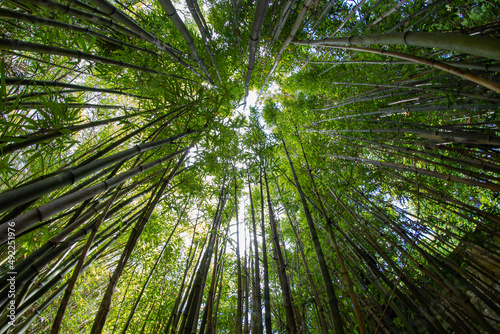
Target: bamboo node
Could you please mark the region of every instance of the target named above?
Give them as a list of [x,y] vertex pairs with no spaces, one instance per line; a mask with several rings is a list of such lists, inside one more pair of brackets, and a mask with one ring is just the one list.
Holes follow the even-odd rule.
[[37,211],[40,222],[44,221],[43,220],[43,215],[38,206],[36,209],[36,211]]
[[76,177],[72,170],[68,170],[68,172],[72,178],[71,184],[74,184],[76,181]]
[[408,45],[407,41],[406,37],[407,39],[407,35],[409,31],[406,31],[403,36],[403,40],[405,45]]

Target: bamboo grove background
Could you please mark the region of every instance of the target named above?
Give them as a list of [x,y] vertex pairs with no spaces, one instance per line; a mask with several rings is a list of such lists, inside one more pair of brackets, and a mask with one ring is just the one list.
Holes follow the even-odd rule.
[[[1,97],[0,140],[0,333],[474,333],[498,333],[500,329],[500,250],[499,246],[500,140],[498,129],[500,98],[500,6],[496,0],[251,1],[91,0],[4,0],[0,6]],[[257,107],[243,109],[254,93],[260,98]],[[15,296],[7,278],[16,271]],[[15,307],[15,323],[9,317],[12,303]]]

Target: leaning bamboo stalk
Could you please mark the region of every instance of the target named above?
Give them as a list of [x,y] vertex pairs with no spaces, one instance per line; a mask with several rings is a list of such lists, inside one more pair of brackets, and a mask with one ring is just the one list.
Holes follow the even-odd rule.
[[500,136],[499,136],[454,130],[428,130],[422,129],[400,128],[395,128],[383,129],[377,128],[379,129],[353,129],[331,130],[309,130],[310,132],[331,133],[353,132],[356,133],[389,133],[414,134],[422,138],[426,138],[441,141],[453,141],[459,143],[494,146],[500,146]]
[[[95,108],[113,110],[123,109],[125,106],[117,105],[105,105],[86,103],[57,103],[60,107],[77,108]],[[13,107],[17,109],[22,108],[28,108],[33,109],[43,107],[45,103],[33,101],[26,101],[24,102],[9,102],[5,104],[8,107]]]
[[85,246],[84,246],[77,264],[69,280],[62,299],[59,306],[58,311],[54,319],[52,326],[51,333],[56,334],[59,332],[65,312],[74,288],[77,280],[80,274],[85,262],[85,260],[94,241],[98,230],[100,226],[104,220],[112,204],[117,198],[123,183],[115,190],[115,191],[113,196],[109,199],[103,211],[93,226],[92,231],[86,242]]
[[197,25],[203,40],[203,42],[208,53],[212,64],[220,82],[221,82],[221,78],[217,67],[214,58],[210,45],[211,40],[209,32],[204,21],[203,16],[199,10],[198,3],[192,0],[186,0],[186,3],[191,14]]
[[[260,191],[261,213],[261,226],[262,248],[262,252],[264,275],[264,300],[265,314],[264,318],[265,322],[266,334],[272,334],[271,308],[270,296],[269,279],[268,256],[267,251],[266,232],[265,228],[264,207],[264,201],[262,178],[262,170],[263,166],[261,166],[261,174],[259,179]],[[263,163],[260,155],[259,160]]]
[[[442,191],[438,191],[421,184],[417,184],[413,181],[397,173],[389,173],[390,176],[401,180],[405,183],[413,185],[418,189],[417,195],[420,194],[430,198],[440,205],[451,205],[462,211],[464,211],[468,214],[461,216],[464,218],[475,224],[479,224],[484,231],[491,233],[487,225],[491,226],[491,223],[496,224],[500,224],[500,218],[496,215],[490,213],[483,209],[481,209],[463,202],[458,199],[449,196]],[[490,223],[485,223],[476,219],[485,220]]]
[[[356,64],[379,65],[417,65],[417,63],[410,61],[397,61],[387,60],[381,61],[359,60],[354,60],[350,61],[307,61],[308,64],[321,64],[344,65]],[[440,61],[443,63],[454,67],[485,71],[486,72],[496,72],[500,71],[500,66],[498,63],[494,64],[472,63],[457,61]]]
[[351,35],[358,27],[358,26],[364,22],[368,21],[367,20],[370,16],[372,11],[378,8],[381,3],[385,1],[383,0],[378,0],[373,6],[367,9],[363,16],[357,22],[349,31],[346,35]]
[[[339,228],[337,223],[333,225],[336,229],[353,248],[354,252],[345,252],[349,257],[349,253],[356,254],[357,252],[359,258],[367,264],[369,268],[367,272],[363,272],[374,285],[381,295],[387,295],[385,287],[381,284],[377,278],[381,278],[386,281],[388,281],[384,274],[379,274],[376,271],[371,264],[375,262],[375,260],[367,259],[369,256],[367,251],[358,238],[355,238],[352,234],[347,236],[346,232]],[[399,308],[392,300],[388,303],[392,309],[403,323],[405,327],[409,332],[409,333],[416,334],[414,327],[406,319],[406,317]],[[406,298],[406,296],[399,291],[395,292],[402,297],[401,300],[402,304],[410,309],[415,309],[414,302]],[[348,221],[344,216],[327,201],[324,202],[349,226],[352,226],[352,222]],[[389,325],[393,320],[389,318]],[[371,245],[376,249],[378,246]],[[371,294],[368,288],[367,293]],[[368,234],[368,232],[364,232],[364,234]],[[355,220],[356,221],[355,217],[351,214]],[[360,249],[361,246],[363,250]],[[378,275],[375,275],[376,272]]]
[[324,6],[321,11],[318,18],[317,19],[312,26],[311,29],[314,30],[321,24],[326,17],[333,5],[337,3],[335,0],[329,0]]
[[377,18],[376,20],[366,27],[366,29],[369,29],[373,27],[400,8],[407,2],[410,0],[401,0],[400,2]]
[[253,297],[254,305],[252,313],[252,333],[261,334],[263,333],[262,318],[262,304],[261,297],[260,274],[260,262],[258,246],[257,238],[255,213],[252,194],[249,172],[247,169],[247,180],[248,184],[249,194],[251,213],[253,232],[254,260],[254,272],[255,278],[253,284]]
[[[201,251],[198,257],[197,261],[194,265],[190,280],[187,285],[186,292],[180,291],[179,293],[182,298],[176,308],[175,308],[170,312],[174,313],[173,316],[172,327],[169,334],[175,334],[178,332],[178,325],[182,315],[184,320],[187,316],[187,308],[185,308],[187,302],[192,290],[194,280],[195,280],[197,270],[200,268],[200,264],[203,259],[203,252]],[[202,251],[208,239],[208,235],[204,238],[204,242],[201,247]],[[192,262],[196,256],[196,251],[193,255],[193,259],[191,263],[192,265]],[[165,334],[168,334],[168,330],[164,330]],[[187,275],[188,270],[186,270],[186,275]],[[183,298],[182,293],[184,296]]]
[[339,26],[329,37],[335,36],[347,23],[361,6],[367,1],[365,0],[361,0],[357,5],[353,7],[353,8]]
[[[412,30],[420,24],[426,20],[432,15],[433,15],[447,5],[451,0],[445,0],[438,6],[434,8],[430,11],[428,12],[424,15],[419,18],[420,19],[410,25],[406,26],[404,32]],[[388,31],[386,32],[390,32],[392,31]]]
[[[341,38],[342,41],[329,41],[327,45],[321,41],[297,41],[292,43],[300,45],[312,45],[336,48],[366,52],[385,55],[422,64],[442,70],[471,81],[493,90],[500,94],[500,84],[486,78],[467,72],[458,69],[438,61],[425,58],[397,52],[359,47],[347,46],[342,45],[353,45],[349,39]],[[456,47],[453,49],[468,51],[473,54],[479,54],[486,57],[490,56],[491,59],[500,59],[500,53],[494,49],[496,46],[500,51],[500,42],[494,39],[490,39],[485,37],[480,37],[481,39],[475,43],[470,43],[479,47],[479,51],[475,51],[475,49]],[[376,44],[369,41],[375,41],[381,43],[393,44],[404,45],[400,40],[396,41],[392,41],[388,38],[386,41],[383,37],[380,41],[376,38],[380,35],[370,35],[372,36],[356,36],[361,38],[355,41],[369,45]],[[417,41],[424,46],[433,47],[431,43],[424,43],[419,40],[424,36],[418,36]],[[396,39],[404,39],[405,33],[402,34],[398,33]],[[448,36],[432,36],[436,39],[440,39],[448,38]],[[374,40],[365,39],[362,37],[371,37],[374,36]],[[493,48],[488,47],[489,42],[493,43]],[[434,33],[420,33],[423,34],[436,34]],[[387,34],[391,36],[396,34]]]
[[[217,324],[218,316],[219,312],[218,311],[220,303],[222,291],[223,278],[224,278],[223,274],[225,267],[225,258],[222,259],[222,260],[220,272],[220,277],[218,291],[215,308],[214,315],[213,324],[211,328],[207,333],[208,334],[217,333]],[[225,252],[225,247],[224,250]]]
[[[122,182],[114,192],[114,194],[108,199],[102,212],[93,224],[92,232],[88,238],[77,265],[72,274],[72,276],[69,281],[63,297],[60,303],[59,308],[54,320],[51,331],[52,334],[58,334],[64,315],[75,285],[89,250],[97,234],[98,229],[102,223],[107,217],[113,203],[121,194],[121,190],[124,184]],[[135,167],[139,161],[141,154],[134,163],[132,167]]]
[[482,36],[471,36],[462,34],[452,33],[418,32],[408,32],[404,33],[394,33],[365,35],[337,38],[333,38],[311,41],[296,41],[295,44],[326,46],[347,46],[360,45],[364,46],[377,45],[405,45],[430,48],[435,48],[476,55],[490,59],[500,60],[500,43],[499,39]]
[[[62,294],[67,286],[68,282],[65,282],[62,286],[57,289],[42,305],[37,307],[37,310],[30,315],[24,322],[17,326],[12,333],[18,333],[20,334],[25,332],[33,322],[41,313],[44,310]],[[119,234],[116,234],[115,237],[106,244],[87,261],[82,269],[83,272],[86,269],[118,238]],[[40,291],[40,295],[45,294],[45,290],[49,291],[48,290],[56,284],[49,284]],[[60,277],[56,277],[55,280],[60,281]],[[33,303],[37,302],[35,300]]]
[[238,199],[236,173],[235,168],[233,165],[234,191],[235,210],[236,226],[236,246],[237,268],[237,309],[236,313],[235,326],[235,334],[242,334],[242,328],[243,306],[243,294],[241,262],[240,249],[240,229],[239,225],[238,204]]
[[55,1],[49,0],[21,0],[21,3],[31,6],[37,6],[58,12],[62,14],[74,17],[85,20],[91,23],[107,27],[114,30],[119,32],[127,36],[135,38],[140,38],[140,36],[134,32],[127,28],[113,22],[113,21],[91,13],[73,8],[67,5],[64,5]]
[[406,165],[402,164],[368,159],[362,158],[343,156],[337,155],[329,155],[330,157],[335,158],[339,158],[352,161],[384,167],[406,171],[410,171],[416,174],[425,175],[443,180],[456,182],[472,186],[480,187],[488,189],[495,191],[500,191],[500,185],[490,182],[481,182],[460,177],[454,175],[446,174],[421,168]]
[[[72,246],[68,247],[63,247],[56,252],[55,252],[55,257],[47,252],[40,252],[37,250],[30,254],[30,261],[22,261],[15,267],[19,268],[18,273],[24,274],[24,270],[34,264],[39,263],[41,259],[48,256],[49,260],[43,260],[44,262],[51,261],[60,254],[62,254],[60,258],[64,260],[64,251],[69,252],[72,248]],[[41,277],[37,283],[39,287],[33,287],[26,296],[29,298],[41,287],[45,286],[47,281],[54,277],[57,273],[55,268],[43,277]],[[68,239],[71,244],[74,245],[79,241],[81,236],[84,236],[90,232],[95,223],[94,221],[83,228]],[[128,221],[121,230],[125,231],[127,227],[137,218],[138,215],[133,209],[123,213],[123,217]],[[108,237],[117,232],[117,226],[113,227],[113,223],[102,231],[98,236],[100,240]],[[82,253],[80,248],[75,254],[70,254],[75,262],[75,266],[78,258],[75,257]],[[34,274],[30,274],[29,280],[33,281],[38,276],[38,272]],[[28,262],[25,265],[21,265],[22,262]],[[53,246],[50,248],[54,248],[57,246]],[[110,215],[109,216],[104,219],[108,219]],[[37,256],[32,256],[33,254]]]
[[[196,233],[197,221],[193,231],[193,236],[187,257],[184,272],[180,286],[178,289],[177,297],[176,297],[174,305],[170,313],[165,329],[162,330],[164,333],[169,334],[170,330],[172,323],[174,328],[176,324],[175,318],[176,319],[179,312],[179,305],[181,304],[182,294],[184,290],[184,287],[188,272],[191,267],[193,261],[196,256],[196,252],[198,248],[199,243],[194,244],[194,240]],[[194,250],[192,249],[194,245]]]
[[[164,157],[143,165],[134,168],[128,171],[118,175],[108,180],[82,190],[59,198],[19,216],[13,219],[16,223],[16,232],[18,228],[20,233],[34,224],[50,217],[55,214],[64,210],[80,202],[93,197],[98,194],[106,190],[114,187],[124,182],[132,177],[161,164],[190,149],[190,147],[177,151]],[[7,224],[5,224],[0,227],[0,243],[4,243],[7,239]]]
[[360,86],[366,86],[378,88],[391,88],[402,89],[415,90],[423,92],[433,92],[441,94],[448,94],[454,96],[459,97],[463,96],[477,99],[490,101],[500,103],[500,98],[490,97],[484,95],[476,94],[469,93],[461,91],[446,90],[442,88],[434,88],[431,86],[413,86],[401,84],[378,84],[374,83],[352,82],[332,82],[328,81],[327,83],[334,85]]
[[[457,172],[461,174],[466,175],[471,178],[473,178],[483,183],[487,183],[500,182],[500,178],[497,177],[479,173],[459,167],[452,166],[445,164],[429,159],[419,157],[416,154],[408,153],[412,151],[405,152],[404,150],[399,150],[389,145],[385,147],[379,144],[380,147],[372,148],[376,151],[395,156],[403,157],[403,159],[407,158],[411,159],[438,167],[441,167],[451,171]],[[371,150],[372,146],[359,145],[360,148],[367,148]],[[400,153],[394,153],[396,152],[402,152]]]
[[343,334],[344,332],[342,319],[338,305],[339,304],[336,295],[323,251],[317,234],[315,225],[310,212],[309,207],[296,173],[286,145],[282,136],[281,140],[285,153],[291,169],[294,181],[292,182],[296,188],[300,198],[304,214],[305,214],[311,236],[316,254],[320,267],[325,289],[327,296],[332,318],[334,321],[334,334]]
[[[393,27],[386,31],[386,33],[390,33],[397,30],[400,27],[406,24],[414,18],[419,17],[426,18],[427,16],[428,15],[433,13],[444,6],[450,1],[448,0],[438,0],[431,3],[429,3],[423,6],[423,8],[418,11],[415,12],[408,16],[404,19],[400,21],[395,25]],[[420,22],[420,20],[415,23],[410,26],[412,27],[418,25]],[[422,14],[427,12],[427,14],[422,17]],[[407,29],[405,30],[409,30],[411,29]]]
[[[423,304],[427,303],[426,299],[417,286],[412,278],[402,275],[402,270],[388,255],[381,247],[379,243],[375,240],[369,231],[369,229],[375,229],[370,224],[366,224],[362,228],[365,232],[361,235],[370,241],[371,245],[389,265],[391,267],[397,272],[401,279],[410,290],[416,301],[406,299],[407,300],[406,304],[413,309],[415,313],[419,308],[416,302],[419,301]],[[358,214],[351,210],[347,204],[338,196],[334,193],[330,190],[336,199],[350,216],[354,219],[358,226],[363,225]],[[446,333],[441,324],[437,321],[435,316],[430,312],[423,311],[424,315],[433,327],[435,332]],[[399,298],[403,298],[403,295],[399,289],[395,288],[395,284],[389,281],[385,275],[380,275],[389,286],[394,289]]]
[[[472,160],[458,157],[448,156],[443,155],[430,152],[427,150],[419,150],[408,147],[398,146],[394,145],[384,144],[380,142],[354,137],[337,134],[337,136],[351,140],[356,140],[373,145],[379,146],[385,150],[391,151],[395,151],[408,154],[412,156],[421,155],[431,158],[435,159],[449,162],[453,164],[457,164],[471,167],[483,170],[484,171],[489,171],[500,175],[500,167],[496,166],[492,164],[486,164],[481,161],[477,162]],[[489,178],[496,181],[500,181],[497,177],[486,175],[482,175],[477,172],[476,177],[482,176],[481,177]],[[456,169],[457,170],[463,170],[462,168]],[[456,167],[448,166],[447,167],[455,168]]]
[[203,289],[205,285],[209,269],[211,257],[214,252],[214,247],[220,228],[222,217],[222,213],[226,204],[228,192],[224,189],[225,185],[225,179],[224,179],[219,198],[218,208],[215,215],[207,245],[194,279],[186,306],[186,316],[183,320],[180,330],[183,334],[191,334],[193,328],[196,328],[196,319],[198,318],[203,296]]
[[[219,264],[219,254],[218,252],[221,236],[216,238],[215,247],[215,251],[213,255],[213,260],[211,280],[210,285],[205,303],[204,313],[202,319],[200,326],[200,333],[205,333],[205,327],[207,327],[207,333],[211,332],[213,313],[214,303],[216,286],[217,284]],[[198,326],[193,326],[192,334],[196,332],[196,327]]]
[[10,153],[12,153],[20,149],[39,143],[62,136],[67,134],[94,127],[105,125],[110,123],[122,121],[145,113],[144,111],[126,116],[121,116],[105,120],[86,123],[86,124],[77,125],[65,127],[59,129],[43,130],[49,133],[37,135],[37,133],[33,133],[14,137],[3,137],[2,140],[11,139],[15,143],[6,145],[0,148],[0,156]]
[[225,183],[226,173],[221,185],[221,187],[218,198],[216,211],[211,225],[210,232],[206,235],[204,243],[201,249],[206,249],[201,252],[195,267],[188,286],[190,287],[186,293],[180,308],[182,311],[182,320],[179,331],[177,328],[177,322],[179,321],[180,314],[175,318],[171,333],[185,332],[187,334],[191,333],[193,327],[196,327],[194,321],[198,316],[199,309],[197,305],[199,301],[201,305],[201,295],[205,285],[215,241],[220,227],[221,213],[224,209],[227,198],[227,194],[225,190]]
[[[33,280],[46,265],[55,259],[64,254],[67,250],[72,248],[90,232],[95,224],[95,222],[89,224],[74,234],[64,242],[56,245],[49,251],[34,258],[34,260],[25,267],[16,275],[16,286],[21,288],[27,284],[31,284]],[[7,288],[4,288],[0,294],[0,302],[3,306],[7,302],[9,293]],[[101,234],[107,236],[117,232],[116,227],[114,231],[109,232],[114,226],[110,225],[97,237],[101,238]]]
[[[435,258],[418,245],[413,242],[413,247],[422,257],[427,263],[427,265],[422,267],[422,271],[425,273],[438,284],[449,294],[442,299],[448,299],[450,295],[454,297],[459,305],[461,305],[482,326],[487,332],[492,334],[495,333],[495,329],[486,321],[481,313],[479,313],[472,303],[464,295],[460,288],[454,285],[443,273],[441,269],[437,267]],[[384,223],[389,225],[390,228],[408,244],[412,244],[412,241],[401,227],[396,224],[390,219],[381,219]],[[384,234],[381,236],[402,253],[408,259],[418,266],[419,264],[418,260],[412,256],[402,247],[394,242]],[[455,275],[452,271],[450,274]],[[432,272],[429,268],[433,269]]]
[[[75,256],[81,254],[83,247],[71,254],[72,258],[65,261],[58,268],[54,270],[54,273],[38,282],[38,286],[32,289],[21,304],[17,305],[17,315],[21,316],[35,303],[55,285],[67,274],[68,274],[77,263]],[[47,263],[53,260],[60,253],[72,248],[78,240],[82,238],[88,231],[85,231],[71,240],[71,244],[64,244],[59,246],[57,251],[52,255],[45,259],[40,259],[32,264],[22,273],[16,278],[20,288],[29,279],[32,280],[36,274],[42,269],[38,266],[42,263]],[[95,242],[92,251],[101,243],[114,236],[114,237],[108,244],[108,245],[119,237],[120,226],[116,226],[112,231],[111,226],[99,235],[99,240]],[[87,261],[88,264],[106,249],[102,248]],[[2,319],[2,323],[1,328],[4,329],[8,322],[8,319]],[[30,276],[26,279],[26,272],[31,272]],[[109,230],[111,230],[109,233],[104,233]],[[125,224],[125,228],[129,225]]]
[[[248,254],[246,244],[247,246],[247,240],[246,225],[244,225],[245,244],[244,245],[244,257],[243,268],[244,266],[243,275],[243,280],[244,296],[245,304],[244,308],[243,331],[244,334],[249,334],[250,329],[248,320],[249,316],[249,311],[250,305],[249,301],[250,291],[249,292],[250,286],[249,282],[250,280],[250,275],[248,270],[247,259]],[[251,248],[251,243],[248,247]],[[251,263],[250,266],[251,268]]]
[[183,66],[199,77],[203,78],[198,72],[185,62],[176,54],[181,52],[169,45],[160,41],[158,37],[148,32],[141,27],[134,21],[106,0],[88,0],[93,4],[99,8],[107,15],[111,17],[133,31],[138,35],[144,40],[156,46],[161,50],[166,53],[176,61]]
[[105,16],[105,13],[98,9],[98,8],[88,5],[88,4],[78,0],[65,0],[63,1],[69,4],[80,8],[85,11],[93,13],[96,13],[101,16]]
[[37,198],[50,192],[72,184],[91,174],[120,161],[128,159],[142,152],[169,144],[176,140],[179,140],[188,135],[199,132],[198,130],[188,130],[183,133],[149,143],[134,146],[135,147],[107,157],[99,159],[77,168],[66,171],[56,176],[52,177],[7,191],[0,194],[0,210],[3,211]]
[[167,248],[170,244],[170,241],[180,222],[188,204],[187,201],[185,207],[179,215],[178,219],[169,236],[166,241],[159,255],[146,280],[143,285],[138,297],[137,297],[135,302],[131,309],[128,317],[123,328],[121,333],[124,334],[126,333],[129,326],[134,315],[147,287],[153,276],[159,264],[162,259],[163,255]]
[[282,255],[274,213],[272,206],[267,178],[267,173],[263,171],[266,188],[267,200],[269,218],[269,222],[272,232],[273,237],[274,253],[276,257],[278,275],[282,290],[282,295],[285,309],[286,323],[286,328],[288,333],[293,334],[297,333],[297,328],[293,309],[291,292],[290,287],[290,283],[285,270],[285,262]]
[[323,305],[319,296],[319,294],[313,279],[312,274],[309,268],[304,251],[302,242],[299,236],[296,225],[292,221],[289,210],[283,200],[284,198],[276,178],[274,180],[283,207],[288,220],[293,232],[295,239],[296,244],[307,276],[314,300],[315,300],[318,316],[322,333],[324,334],[328,334],[328,325],[327,325],[324,313]]
[[97,77],[87,71],[82,71],[84,68],[84,66],[80,67],[79,69],[75,66],[69,67],[55,63],[55,62],[46,61],[43,59],[38,57],[32,57],[26,54],[11,52],[8,51],[5,53],[11,56],[30,60],[34,61],[37,63],[50,65],[50,67],[68,70],[67,74],[68,73],[75,73],[80,75],[84,75],[89,77]]
[[[224,235],[225,236],[220,235],[217,237],[214,256],[214,261],[211,284],[205,304],[205,308],[202,321],[200,325],[199,333],[205,333],[204,328],[207,327],[206,334],[209,334],[213,332],[215,325],[214,321],[217,316],[216,309],[214,312],[214,303],[216,303],[216,298],[215,293],[217,289],[217,283],[222,276],[223,272],[224,254],[225,256],[226,251],[230,222],[235,211],[236,202],[234,202],[229,216],[227,220],[228,221]],[[196,317],[191,334],[197,334],[196,324],[198,320]],[[223,242],[223,248],[218,252],[220,242]],[[219,286],[218,295],[220,296],[221,291]]]
[[[63,241],[67,236],[93,216],[101,211],[105,207],[105,203],[99,203],[100,200],[97,200],[92,203],[90,198],[83,202],[83,203],[80,207],[69,212],[75,214],[68,220],[66,227],[48,242],[52,244],[56,244]],[[146,190],[123,201],[114,206],[109,212],[109,216],[113,215],[120,209],[124,207],[134,200],[141,197],[151,189],[146,189]],[[129,193],[138,186],[148,181],[162,171],[162,169],[132,184],[124,189],[119,195],[120,196]],[[47,223],[56,221],[69,213],[64,213],[60,215],[35,226],[33,226],[20,234],[24,234],[37,229],[43,226]],[[61,196],[62,197],[67,194],[70,194],[83,189],[87,185],[91,183],[102,176],[102,174],[98,173],[99,177],[89,182],[84,182]],[[22,261],[29,261],[29,258],[35,253],[32,253]],[[114,175],[110,172],[106,180],[111,179]],[[83,212],[83,210],[90,204],[92,205],[87,211]],[[48,247],[50,250],[51,245],[47,244],[39,248]],[[9,217],[9,221],[18,215],[14,215],[13,217]],[[107,197],[105,194],[103,198]]]
[[146,209],[135,226],[133,231],[128,240],[123,253],[114,271],[100,305],[91,330],[91,334],[97,334],[102,332],[110,309],[112,296],[125,266],[138,240],[150,218],[150,217],[168,185],[186,158],[189,150],[186,150],[172,170],[159,185],[155,195],[151,197]]
[[116,60],[74,50],[40,44],[11,39],[5,39],[3,37],[0,41],[0,50],[13,50],[24,51],[47,54],[59,55],[79,59],[83,59],[104,64],[110,65],[136,70],[142,72],[174,78],[192,82],[192,80],[178,76],[156,71],[148,68],[139,66]]
[[202,69],[206,76],[209,83],[214,84],[208,71],[208,69],[203,61],[200,57],[193,39],[189,31],[184,23],[178,14],[174,6],[170,0],[158,0],[161,6],[165,12],[179,32],[188,46],[195,61]]
[[[34,98],[39,98],[43,96],[60,95],[85,92],[85,89],[64,89],[60,90],[53,91],[53,90],[42,91],[27,93],[16,95],[12,95],[8,97],[1,102],[21,101],[28,100]],[[11,105],[9,102],[8,106],[13,106],[13,105],[17,106],[22,104],[15,103]],[[104,108],[108,107],[110,109],[108,105],[104,105]],[[139,96],[134,96],[137,97]],[[146,98],[149,99],[151,98]],[[124,108],[126,107],[121,107]]]
[[42,26],[50,26],[56,28],[63,29],[76,32],[95,37],[104,41],[117,45],[132,49],[146,52],[151,54],[156,55],[156,53],[152,51],[132,44],[126,43],[114,38],[109,37],[101,33],[85,28],[74,25],[45,18],[33,15],[29,15],[25,14],[15,11],[11,11],[7,9],[0,8],[0,17],[13,18],[23,21]]
[[[344,119],[355,118],[359,118],[363,116],[374,115],[383,115],[379,117],[386,117],[395,114],[411,113],[422,112],[443,111],[454,110],[465,110],[463,109],[482,111],[499,110],[500,106],[497,104],[463,104],[459,105],[435,105],[420,107],[415,107],[407,106],[400,108],[383,108],[376,111],[367,112],[342,116],[331,118],[324,120],[312,122],[316,124],[323,122]],[[327,110],[332,108],[325,108],[323,109],[313,109],[316,110]]]
[[265,79],[262,87],[259,92],[257,100],[259,99],[261,95],[267,84],[267,82],[275,70],[282,56],[286,49],[292,41],[301,26],[307,12],[313,1],[314,0],[305,0],[301,9],[298,14],[298,15],[289,35],[285,40],[282,45],[276,57],[272,67],[268,73]]
[[262,27],[265,18],[269,3],[269,0],[258,0],[256,6],[248,43],[249,54],[249,58],[247,72],[245,80],[245,103],[248,96],[249,86],[250,81],[253,70],[255,65],[255,61],[258,43],[259,43]]
[[272,36],[271,40],[271,44],[274,44],[279,37],[284,26],[285,25],[292,10],[294,2],[293,0],[287,0],[287,1],[283,6],[283,8],[279,18],[278,19],[271,35]]
[[5,81],[6,85],[21,86],[31,86],[44,88],[47,87],[53,87],[72,88],[76,91],[81,91],[98,92],[114,94],[146,99],[152,99],[149,97],[141,96],[128,93],[123,91],[127,89],[125,88],[120,89],[114,88],[99,88],[72,84],[56,81],[32,80],[23,79],[19,78],[6,78]]
[[[164,115],[154,119],[150,122],[144,125],[136,130],[117,140],[113,142],[104,148],[95,152],[94,154],[76,165],[75,168],[82,166],[94,161],[99,158],[103,156],[110,151],[126,142],[128,140],[141,133],[146,129],[172,115],[174,116],[161,125],[164,126],[168,126],[174,120],[182,115],[184,106],[182,105]],[[178,111],[180,112],[176,115],[173,115]]]
[[350,298],[353,305],[354,311],[359,328],[360,334],[366,334],[366,329],[365,325],[363,321],[362,313],[353,288],[352,282],[347,271],[338,243],[332,228],[332,219],[328,215],[326,211],[321,198],[311,171],[311,170],[299,133],[295,127],[295,130],[301,149],[309,176],[316,196],[320,207],[320,211],[324,218],[326,223],[327,229],[330,235],[337,257],[338,262],[341,268],[344,281],[347,287]]

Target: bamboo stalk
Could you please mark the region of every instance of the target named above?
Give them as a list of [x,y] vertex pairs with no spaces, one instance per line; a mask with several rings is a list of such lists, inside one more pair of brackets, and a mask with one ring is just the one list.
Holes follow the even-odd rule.
[[74,50],[28,42],[26,42],[19,40],[2,38],[0,41],[0,50],[13,50],[24,51],[47,54],[59,55],[79,59],[83,59],[104,64],[112,65],[124,68],[128,68],[142,72],[174,78],[192,82],[192,80],[178,76],[156,71],[148,68],[139,66],[116,60]]
[[[132,169],[108,180],[82,190],[59,198],[19,216],[13,219],[16,223],[16,231],[22,232],[37,222],[40,222],[47,218],[72,206],[77,203],[93,197],[98,194],[108,189],[110,189],[124,182],[134,176],[147,170],[159,165],[188,150],[190,147],[176,151],[173,153],[144,165],[139,166]],[[0,226],[0,243],[5,243],[7,239],[7,224]]]
[[157,55],[156,53],[152,51],[132,44],[126,43],[114,38],[109,37],[99,32],[94,31],[88,28],[83,28],[78,26],[65,23],[33,15],[27,15],[16,11],[12,11],[7,9],[0,8],[0,17],[14,18],[20,20],[27,22],[31,22],[33,24],[43,26],[50,26],[56,28],[64,29],[76,32],[95,37],[104,41],[117,45],[125,47],[132,49],[146,52],[150,54]]
[[293,334],[297,333],[297,328],[292,303],[292,299],[289,280],[286,273],[285,264],[281,250],[274,214],[272,207],[267,179],[267,172],[263,171],[266,186],[267,200],[269,215],[269,221],[273,236],[274,251],[276,258],[278,275],[281,284],[283,301],[284,302],[286,321],[286,329],[288,333]]
[[[193,39],[189,31],[184,23],[177,13],[175,8],[170,0],[159,0],[160,5],[164,10],[167,15],[173,23],[185,41],[189,48],[194,59],[202,69],[206,76],[209,83],[213,85],[214,84],[208,71],[208,69],[203,61],[200,57]],[[100,1],[106,1],[102,0]]]
[[269,3],[269,0],[258,0],[256,6],[248,43],[249,54],[249,58],[247,72],[245,80],[245,103],[248,96],[249,84],[254,67],[258,43],[259,43],[262,27],[265,18]]
[[108,314],[110,309],[111,301],[112,296],[117,285],[118,281],[129,258],[152,213],[162,196],[165,189],[186,158],[189,151],[187,149],[172,170],[159,185],[155,195],[151,197],[146,209],[135,226],[133,231],[128,240],[123,253],[118,263],[104,295],[95,318],[94,323],[91,330],[91,334],[97,334],[102,332]]
[[99,159],[87,164],[43,180],[7,191],[0,194],[0,210],[3,211],[37,198],[52,191],[59,189],[67,185],[73,184],[77,181],[91,174],[120,161],[127,159],[145,151],[163,146],[191,134],[199,132],[198,130],[188,130],[181,134],[175,135],[165,139],[159,140],[149,143],[138,145],[133,148],[126,150],[108,157]]

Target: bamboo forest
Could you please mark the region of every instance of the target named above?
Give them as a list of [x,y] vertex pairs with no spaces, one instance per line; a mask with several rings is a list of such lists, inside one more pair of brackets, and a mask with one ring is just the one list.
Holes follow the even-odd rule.
[[40,333],[89,334],[177,333],[396,334],[500,333],[500,1],[489,0],[1,0],[0,13],[0,334]]

